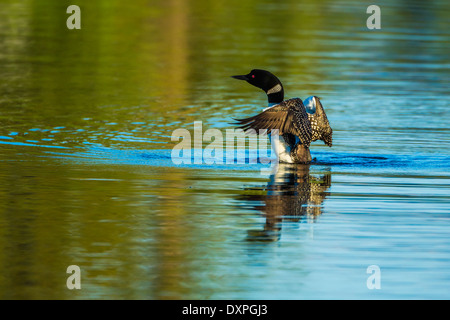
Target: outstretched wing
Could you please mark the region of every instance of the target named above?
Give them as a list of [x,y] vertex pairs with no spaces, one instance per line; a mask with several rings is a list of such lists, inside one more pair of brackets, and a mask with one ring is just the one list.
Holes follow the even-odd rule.
[[298,137],[302,143],[308,147],[311,143],[312,133],[311,125],[307,113],[303,104],[302,100],[298,98],[286,100],[275,106],[267,109],[261,113],[255,116],[243,119],[236,119],[239,128],[241,128],[246,131],[253,129],[258,134],[260,130],[267,130],[267,134],[276,129],[279,130],[279,135],[287,134],[291,134]]

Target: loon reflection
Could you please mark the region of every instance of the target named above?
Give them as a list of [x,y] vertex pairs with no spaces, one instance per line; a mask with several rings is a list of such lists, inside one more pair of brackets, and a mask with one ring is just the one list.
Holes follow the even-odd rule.
[[282,222],[283,220],[298,221],[305,217],[314,219],[322,213],[322,204],[329,192],[327,191],[331,185],[331,172],[320,175],[310,175],[310,165],[293,165],[280,163],[277,171],[270,176],[270,180],[266,188],[267,193],[263,195],[251,194],[243,195],[238,198],[242,200],[256,202],[263,202],[263,205],[256,205],[252,207],[256,210],[264,212],[266,221],[263,230],[249,230],[247,240],[254,241],[276,241],[280,239]]

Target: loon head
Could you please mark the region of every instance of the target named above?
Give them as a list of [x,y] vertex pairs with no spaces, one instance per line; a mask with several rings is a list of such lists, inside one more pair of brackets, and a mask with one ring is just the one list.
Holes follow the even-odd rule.
[[259,88],[266,92],[268,99],[269,104],[277,104],[282,102],[284,98],[284,90],[281,82],[276,76],[269,72],[265,70],[257,69],[253,69],[247,75],[242,75],[232,76],[233,78],[246,81],[254,86]]

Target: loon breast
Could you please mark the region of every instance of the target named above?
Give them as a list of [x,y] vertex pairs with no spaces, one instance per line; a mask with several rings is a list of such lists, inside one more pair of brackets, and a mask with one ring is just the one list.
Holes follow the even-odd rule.
[[[286,163],[294,163],[294,160],[291,154],[292,148],[291,144],[281,135],[278,139],[274,141],[271,144],[273,152],[278,156],[279,161]],[[263,111],[265,111],[278,105],[278,103],[269,103],[268,107],[263,109]],[[295,144],[299,142],[299,138],[295,136]],[[269,138],[272,142],[271,135],[272,134],[268,134]]]
[[272,143],[272,148],[274,152],[278,155],[279,161],[289,163],[294,163],[294,160],[291,155],[291,151],[292,151],[291,147],[288,142],[287,142],[283,136],[279,136],[277,140]]

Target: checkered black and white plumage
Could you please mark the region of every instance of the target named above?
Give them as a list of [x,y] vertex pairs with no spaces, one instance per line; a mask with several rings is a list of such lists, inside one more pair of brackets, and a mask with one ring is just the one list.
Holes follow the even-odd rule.
[[318,140],[323,140],[327,146],[332,146],[332,130],[319,98],[314,96],[315,112],[311,114],[307,112],[302,100],[298,98],[286,100],[272,107],[267,108],[262,112],[255,116],[243,119],[236,119],[239,128],[241,128],[246,132],[252,129],[259,135],[260,130],[267,130],[267,133],[271,133],[272,130],[278,130],[279,136],[280,134],[289,146],[291,150],[295,147],[297,141],[296,137],[298,137],[299,143],[309,148],[311,142]]

